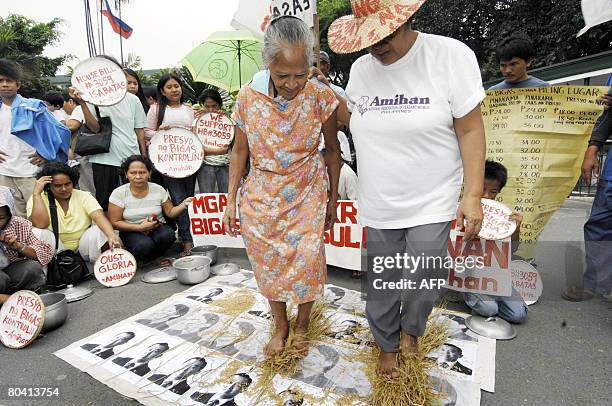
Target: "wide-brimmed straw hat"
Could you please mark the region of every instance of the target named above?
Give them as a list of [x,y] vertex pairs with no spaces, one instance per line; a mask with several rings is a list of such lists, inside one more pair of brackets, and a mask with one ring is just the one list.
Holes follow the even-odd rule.
[[394,32],[411,18],[426,0],[350,0],[353,14],[339,18],[332,23],[328,31],[328,44],[331,50],[339,54],[345,54],[359,51],[377,43]]

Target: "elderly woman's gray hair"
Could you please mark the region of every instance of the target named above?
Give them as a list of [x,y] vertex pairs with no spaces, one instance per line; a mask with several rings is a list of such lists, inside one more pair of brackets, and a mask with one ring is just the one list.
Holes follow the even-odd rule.
[[300,19],[293,17],[286,17],[282,16],[273,20],[266,30],[264,39],[263,56],[263,61],[266,67],[269,67],[274,61],[278,55],[285,47],[300,46],[304,46],[306,50],[306,55],[308,66],[312,66],[314,62],[314,36],[310,28]]

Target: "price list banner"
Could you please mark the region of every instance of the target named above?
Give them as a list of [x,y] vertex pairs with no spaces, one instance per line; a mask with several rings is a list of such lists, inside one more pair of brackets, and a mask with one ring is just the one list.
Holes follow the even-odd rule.
[[508,183],[497,199],[525,217],[521,227],[521,244],[518,254],[526,258],[533,258],[535,244],[548,220],[562,204],[575,186],[580,176],[580,168],[591,133],[597,120],[603,111],[605,102],[600,97],[609,91],[607,87],[563,86],[487,91],[487,96],[481,106],[485,125],[487,146],[487,158],[501,163],[508,169]]

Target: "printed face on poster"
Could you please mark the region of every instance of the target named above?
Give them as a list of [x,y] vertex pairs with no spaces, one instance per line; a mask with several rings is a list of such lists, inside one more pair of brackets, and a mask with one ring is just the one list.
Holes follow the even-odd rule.
[[193,175],[200,169],[204,155],[202,144],[197,136],[190,131],[182,128],[170,128],[172,129],[159,131],[152,137],[149,149],[149,156],[157,170],[168,177],[181,179]]
[[194,121],[194,131],[200,140],[204,148],[205,153],[219,154],[227,152],[228,148],[234,137],[234,123],[222,113],[205,113]]
[[126,285],[132,279],[136,272],[137,266],[136,261],[132,254],[128,251],[123,249],[116,248],[112,250],[108,250],[101,254],[94,265],[94,274],[97,280],[103,285],[107,287],[116,287]]
[[26,290],[17,292],[9,297],[0,310],[0,340],[6,347],[17,349],[23,348],[33,342],[40,332],[44,323],[45,315],[45,308],[44,304],[39,296],[33,292]]
[[125,74],[120,66],[105,58],[95,57],[81,61],[75,68],[71,78],[72,86],[76,88],[79,93],[84,100],[98,106],[110,106],[118,103],[123,100],[127,92],[127,80]]

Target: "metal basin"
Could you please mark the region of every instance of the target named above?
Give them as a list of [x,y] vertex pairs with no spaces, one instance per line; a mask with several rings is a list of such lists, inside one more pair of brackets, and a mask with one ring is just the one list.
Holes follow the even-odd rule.
[[216,263],[217,259],[218,246],[214,245],[203,245],[201,246],[197,246],[193,247],[190,251],[190,256],[208,256],[211,260],[211,265],[214,265]]
[[45,306],[45,318],[41,332],[46,332],[57,328],[62,325],[66,321],[68,314],[68,309],[66,297],[64,294],[54,292],[56,293],[50,293],[39,295]]
[[501,318],[495,316],[486,318],[474,315],[466,318],[465,322],[466,326],[472,331],[482,336],[499,340],[509,340],[515,338],[517,334],[516,329],[509,323]]
[[237,264],[233,263],[222,263],[224,264],[219,264],[212,267],[210,272],[214,275],[219,276],[223,276],[230,275],[236,273],[241,270],[240,269],[240,268]]
[[191,285],[200,283],[204,281],[209,277],[211,260],[208,256],[199,256],[189,256],[175,260],[173,263],[173,267],[177,270],[177,278],[180,283]]

